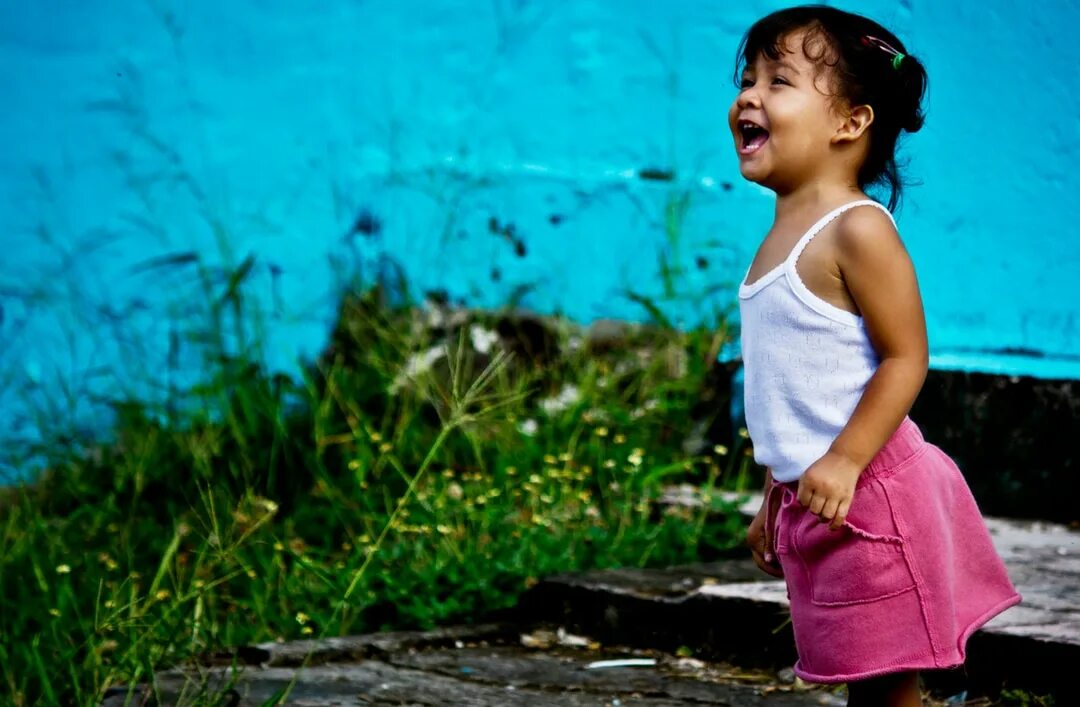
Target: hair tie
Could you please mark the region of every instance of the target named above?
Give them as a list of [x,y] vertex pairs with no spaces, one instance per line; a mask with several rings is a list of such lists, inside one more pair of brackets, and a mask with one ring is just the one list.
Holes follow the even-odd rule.
[[883,40],[869,35],[864,35],[861,40],[862,44],[869,46],[874,46],[892,55],[892,65],[895,70],[899,70],[902,61],[906,55],[900,52]]

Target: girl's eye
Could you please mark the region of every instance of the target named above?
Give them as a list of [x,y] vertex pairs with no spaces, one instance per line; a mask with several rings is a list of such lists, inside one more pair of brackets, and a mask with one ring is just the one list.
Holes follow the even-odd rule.
[[784,85],[788,84],[788,81],[782,77],[776,76],[778,77],[774,77],[773,82],[774,85]]
[[752,85],[753,85],[753,81],[747,78],[743,78],[740,84],[740,88],[744,89]]

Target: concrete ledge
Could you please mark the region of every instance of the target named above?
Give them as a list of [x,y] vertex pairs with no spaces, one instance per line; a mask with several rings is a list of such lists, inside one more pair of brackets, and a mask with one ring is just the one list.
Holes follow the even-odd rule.
[[[235,707],[276,703],[290,682],[289,705],[461,705],[467,707],[577,707],[628,704],[667,707],[689,704],[804,707],[845,704],[842,695],[767,672],[679,657],[652,649],[602,645],[586,637],[551,631],[541,625],[518,626],[498,625],[459,626],[428,631],[386,633],[252,646],[238,652],[255,662],[241,660],[238,666],[220,665],[220,655],[156,674],[153,689],[147,684],[109,690],[100,707],[203,704],[210,701]],[[637,665],[604,665],[607,661],[628,659]],[[300,667],[310,652],[308,665]]]
[[[623,569],[546,577],[524,596],[518,607],[522,617],[544,617],[585,632],[634,645],[650,645],[672,650],[684,644],[707,657],[763,668],[789,666],[795,658],[785,585],[759,571],[747,554],[746,558],[653,570]],[[987,518],[988,529],[1024,601],[997,616],[968,640],[968,662],[963,670],[927,672],[926,684],[949,695],[967,689],[976,694],[995,695],[1003,686],[1054,694],[1066,704],[1080,704],[1080,689],[1063,666],[1080,665],[1080,533],[1052,523]],[[736,504],[741,513],[752,517],[761,506],[762,494],[723,494],[724,501]],[[696,506],[702,502],[692,487],[672,487],[661,502]]]
[[[1059,524],[1030,520],[1017,520],[989,517],[984,519],[998,552],[1007,566],[1010,576],[1023,598],[1022,603],[1009,609],[995,617],[982,628],[985,632],[1051,642],[1072,646],[1080,652],[1080,532]],[[726,501],[739,504],[739,512],[750,519],[756,514],[763,501],[762,493],[738,494],[726,492],[720,495]],[[666,497],[672,502],[682,502],[693,497],[692,487],[680,487]],[[1080,665],[1079,653],[1074,664]]]

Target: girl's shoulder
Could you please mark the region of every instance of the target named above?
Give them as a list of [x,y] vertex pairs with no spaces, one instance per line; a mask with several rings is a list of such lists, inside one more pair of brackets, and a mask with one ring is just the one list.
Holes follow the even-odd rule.
[[914,266],[890,213],[880,208],[868,206],[850,209],[838,218],[834,235],[834,252],[837,264],[849,288],[858,283],[869,288],[875,284],[890,283],[896,284],[907,279]]
[[892,215],[883,207],[874,202],[860,205],[846,210],[835,221],[835,241],[839,249],[856,255],[868,248],[895,247],[902,244],[896,223]]

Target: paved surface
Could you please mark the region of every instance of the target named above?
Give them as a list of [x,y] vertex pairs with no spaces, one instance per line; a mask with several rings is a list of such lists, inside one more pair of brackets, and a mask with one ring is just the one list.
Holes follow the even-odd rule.
[[[772,705],[798,707],[845,704],[842,695],[763,671],[751,671],[728,665],[672,656],[659,651],[601,646],[587,637],[539,627],[523,634],[518,625],[491,624],[475,627],[461,626],[427,632],[397,632],[324,640],[250,646],[239,651],[239,670],[212,663],[227,663],[227,656],[208,657],[203,664],[158,674],[156,686],[162,702],[153,702],[148,686],[115,691],[102,703],[107,707],[152,704],[201,704],[216,694],[226,706],[255,705],[279,698],[289,682],[296,680],[286,700],[290,705],[337,705],[588,706],[647,705],[651,707],[674,707],[678,705]],[[655,661],[654,665],[623,667],[587,667],[596,661],[626,658]]]
[[[1080,532],[1058,524],[1042,522],[987,518],[986,522],[997,550],[1007,566],[1010,576],[1022,597],[1022,602],[995,617],[983,627],[983,631],[993,634],[1061,645],[1063,649],[1072,646],[1078,659],[1073,665],[1080,665]],[[702,586],[699,591],[716,596],[747,596],[787,606],[783,580],[763,582]],[[762,494],[754,493],[739,507],[742,514],[752,517],[762,505]],[[677,486],[670,495],[670,499],[683,501],[693,498],[692,489]],[[727,500],[737,500],[740,496],[724,494]]]
[[[618,568],[545,577],[511,610],[493,613],[486,625],[449,627],[428,632],[400,632],[237,648],[235,669],[229,666],[231,656],[204,656],[196,663],[158,674],[156,685],[161,701],[155,703],[147,686],[136,686],[131,704],[203,704],[208,693],[221,694],[224,706],[254,705],[278,698],[290,684],[289,705],[610,705],[844,705],[842,690],[804,684],[789,671],[795,657],[784,584],[758,571],[744,551],[729,559],[661,569]],[[993,695],[1006,686],[1055,696],[1058,704],[1080,704],[1080,692],[1069,669],[1080,665],[1080,533],[1056,524],[988,518],[988,527],[1024,601],[995,618],[968,641],[968,662],[963,670],[923,673],[929,705],[942,705],[946,696]],[[697,505],[693,488],[673,486],[663,503]],[[652,665],[589,668],[594,661],[627,658],[654,660]],[[741,513],[752,516],[761,505],[761,494],[742,495]],[[105,698],[107,707],[125,704],[126,689]],[[676,657],[687,646],[695,658]],[[988,704],[975,700],[950,704]]]

